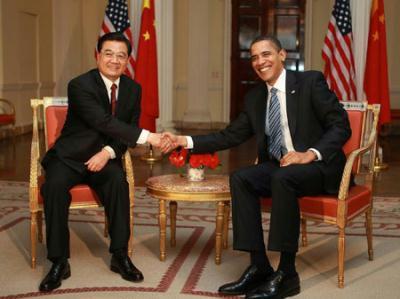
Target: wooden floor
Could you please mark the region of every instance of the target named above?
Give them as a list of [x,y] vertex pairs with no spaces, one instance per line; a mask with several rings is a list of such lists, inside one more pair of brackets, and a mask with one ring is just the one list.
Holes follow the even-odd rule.
[[[19,136],[14,139],[6,139],[0,140],[0,180],[23,181],[29,181],[30,152],[31,134]],[[388,136],[380,139],[379,141],[382,148],[384,162],[388,164],[388,169],[377,174],[375,182],[375,187],[374,191],[375,195],[390,196],[400,196],[400,136]],[[209,172],[227,174],[236,169],[253,163],[256,157],[255,140],[249,140],[248,142],[234,149],[224,151],[219,154],[222,165],[218,170],[206,170]],[[169,164],[168,157],[164,156],[160,162],[150,165],[140,159],[140,157],[147,153],[147,147],[140,147],[130,150],[133,158],[136,185],[143,186],[148,177],[156,175],[172,173],[177,171],[174,167]],[[191,133],[208,133],[205,131],[190,132]]]

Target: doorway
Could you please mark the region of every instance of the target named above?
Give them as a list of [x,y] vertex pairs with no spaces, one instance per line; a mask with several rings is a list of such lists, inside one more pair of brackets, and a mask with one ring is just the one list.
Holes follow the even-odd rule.
[[232,5],[231,74],[231,99],[230,120],[235,119],[243,108],[244,96],[247,92],[259,82],[257,75],[253,71],[251,66],[249,48],[252,41],[259,35],[268,34],[275,35],[281,42],[283,46],[287,50],[286,69],[300,71],[304,71],[304,30],[305,0],[232,0]]

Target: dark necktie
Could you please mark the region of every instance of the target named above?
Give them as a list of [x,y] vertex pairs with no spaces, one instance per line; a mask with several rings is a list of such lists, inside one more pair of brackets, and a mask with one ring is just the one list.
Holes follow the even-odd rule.
[[112,115],[115,115],[116,108],[117,102],[116,92],[117,86],[116,84],[112,84],[111,89],[111,107]]
[[269,121],[269,152],[271,156],[280,161],[281,155],[282,132],[281,129],[280,104],[277,94],[277,89],[272,87],[270,91],[271,95],[269,106],[268,123]]

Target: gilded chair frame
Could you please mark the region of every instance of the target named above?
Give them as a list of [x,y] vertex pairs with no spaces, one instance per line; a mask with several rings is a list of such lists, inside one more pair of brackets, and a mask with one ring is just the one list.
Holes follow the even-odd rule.
[[[43,205],[39,203],[40,187],[40,178],[42,175],[42,170],[40,162],[41,156],[41,147],[43,147],[43,142],[46,152],[48,148],[47,142],[48,138],[46,118],[46,109],[51,106],[68,106],[68,100],[64,97],[45,97],[42,99],[31,99],[31,105],[33,113],[33,128],[31,148],[30,174],[29,195],[29,205],[31,217],[30,225],[31,247],[31,267],[36,268],[36,236],[39,242],[43,241],[42,221]],[[131,156],[130,156],[128,149],[123,156],[123,166],[126,173],[126,177],[129,187],[130,213],[130,229],[131,233],[128,248],[128,254],[131,255],[133,250],[133,227],[134,221],[133,217],[134,199],[134,176]],[[77,203],[71,202],[70,209],[78,209],[95,208],[102,207],[100,203],[92,199]],[[39,131],[42,122],[44,129],[44,142],[40,140],[41,135]],[[108,225],[106,215],[105,220],[104,236],[108,237]]]
[[[374,171],[377,149],[377,132],[380,109],[380,105],[376,104],[370,105],[365,102],[342,102],[346,110],[357,110],[364,111],[363,124],[361,132],[361,146],[348,154],[337,197],[338,202],[337,207],[336,217],[330,217],[309,213],[303,209],[301,211],[301,219],[302,241],[303,245],[307,246],[307,241],[306,222],[308,219],[335,225],[338,229],[338,288],[344,288],[344,270],[345,248],[345,231],[347,224],[365,212],[365,217],[366,233],[368,249],[368,257],[371,262],[373,258],[372,222],[373,194],[373,185],[375,170]],[[350,215],[348,213],[348,205],[347,200],[349,197],[349,191],[351,187],[351,181],[352,173],[361,175],[363,181],[362,185],[368,188],[371,192],[371,198],[369,203]],[[362,163],[363,157],[367,157],[366,161]],[[370,155],[366,156],[367,152]],[[356,170],[354,171],[354,164]]]

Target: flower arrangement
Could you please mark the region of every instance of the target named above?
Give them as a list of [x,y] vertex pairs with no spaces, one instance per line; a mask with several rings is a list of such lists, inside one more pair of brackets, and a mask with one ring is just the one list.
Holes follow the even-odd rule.
[[188,150],[183,148],[179,148],[171,153],[169,157],[169,160],[171,164],[179,168],[187,164],[192,168],[197,168],[202,169],[206,167],[211,169],[215,169],[220,163],[217,153],[209,154],[210,153],[204,154],[190,154]]

